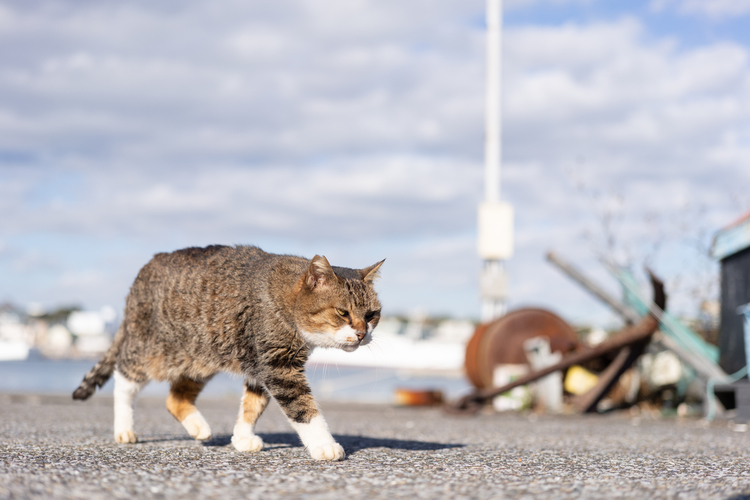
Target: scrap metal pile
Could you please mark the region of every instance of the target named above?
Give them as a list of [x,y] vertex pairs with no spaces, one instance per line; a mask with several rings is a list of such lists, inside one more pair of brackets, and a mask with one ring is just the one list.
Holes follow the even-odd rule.
[[[640,388],[625,378],[633,376],[635,365],[648,349],[668,353],[679,367],[680,363],[701,389],[705,409],[716,412],[723,408],[707,385],[728,382],[728,375],[717,365],[718,349],[664,311],[667,299],[662,281],[648,271],[653,291],[653,300],[642,297],[635,281],[628,272],[612,264],[604,263],[622,285],[627,301],[617,300],[551,252],[547,259],[621,316],[627,326],[595,345],[586,345],[565,321],[549,311],[529,308],[513,311],[490,323],[479,325],[466,349],[466,373],[476,389],[445,408],[452,413],[474,413],[491,401],[497,409],[519,409],[524,404],[523,388],[532,383],[536,384],[537,408],[559,413],[565,386],[567,409],[582,413],[601,411],[605,397],[611,398],[619,386],[628,385],[635,389],[633,396],[620,398],[620,404],[634,403]],[[509,398],[510,403],[503,406],[502,397]],[[513,391],[520,391],[513,399]]]

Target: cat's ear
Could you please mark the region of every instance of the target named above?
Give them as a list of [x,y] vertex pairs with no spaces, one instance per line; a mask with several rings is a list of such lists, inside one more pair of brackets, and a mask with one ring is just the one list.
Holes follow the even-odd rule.
[[315,255],[311,261],[308,269],[305,282],[311,290],[316,288],[325,287],[330,281],[334,275],[332,267],[324,256]]
[[379,269],[386,259],[383,260],[373,265],[363,269],[359,270],[360,278],[367,283],[373,283],[374,280],[379,277]]

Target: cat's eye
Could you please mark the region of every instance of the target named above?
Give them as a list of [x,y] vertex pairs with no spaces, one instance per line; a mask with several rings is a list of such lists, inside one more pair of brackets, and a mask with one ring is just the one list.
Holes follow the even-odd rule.
[[342,309],[336,308],[335,309],[336,311],[338,315],[339,315],[342,317],[348,317],[349,315],[348,311]]
[[381,311],[369,311],[365,316],[365,321],[368,323],[372,321],[375,317],[379,316],[380,312]]

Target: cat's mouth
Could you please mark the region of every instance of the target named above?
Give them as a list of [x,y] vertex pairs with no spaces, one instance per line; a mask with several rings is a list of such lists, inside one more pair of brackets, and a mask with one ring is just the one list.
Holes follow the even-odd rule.
[[356,350],[361,346],[365,346],[365,345],[369,344],[372,339],[372,335],[368,333],[360,340],[355,341],[354,343],[350,343],[342,344],[339,348],[347,352],[352,352]]
[[361,346],[364,346],[370,343],[372,339],[372,335],[368,332],[364,337],[360,339],[357,336],[357,340],[353,342],[349,342],[345,343],[340,346],[341,349],[347,352],[352,352],[356,350]]
[[330,337],[330,335],[324,334],[319,334],[308,340],[309,342],[318,347],[329,348],[335,348],[343,350],[346,352],[354,352],[361,345],[360,342],[356,341],[352,343],[348,342],[346,343],[338,342]]
[[372,336],[368,333],[361,340],[353,331],[350,327],[345,327],[333,333],[323,332],[315,332],[313,333],[302,330],[300,332],[305,340],[316,347],[331,348],[335,348],[343,350],[346,352],[353,352],[361,345],[365,345],[369,343]]

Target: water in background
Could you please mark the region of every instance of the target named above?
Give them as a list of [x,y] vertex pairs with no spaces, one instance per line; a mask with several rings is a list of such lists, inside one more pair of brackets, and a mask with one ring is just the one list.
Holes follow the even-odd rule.
[[[448,399],[455,399],[470,391],[471,386],[464,377],[436,374],[418,374],[387,368],[361,368],[337,366],[308,365],[306,371],[313,393],[319,400],[377,403],[392,403],[396,388],[441,390]],[[0,361],[0,392],[7,393],[70,394],[77,388],[86,372],[95,364],[96,360],[63,360],[30,359],[22,361]],[[243,383],[240,377],[221,373],[212,379],[202,393],[203,397],[241,396]],[[168,384],[164,382],[151,382],[140,393],[145,396],[167,396]],[[110,379],[100,391],[105,394],[112,394],[113,383]]]

